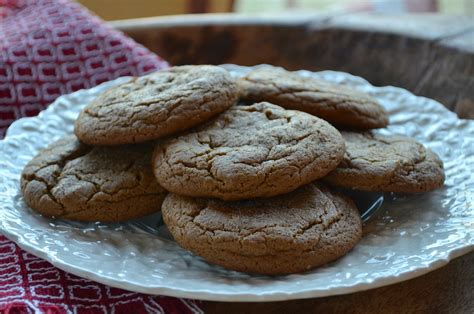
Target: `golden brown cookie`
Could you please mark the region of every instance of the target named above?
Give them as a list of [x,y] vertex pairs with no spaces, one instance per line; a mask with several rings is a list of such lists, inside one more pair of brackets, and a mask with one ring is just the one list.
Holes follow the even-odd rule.
[[136,78],[129,82],[112,88],[101,95],[81,112],[75,124],[75,133],[82,142],[93,145],[112,145],[134,143],[155,139],[182,131],[204,122],[232,106],[236,101],[238,96],[237,85],[225,69],[215,66],[202,65],[198,66],[182,66],[170,68],[141,77]]
[[266,199],[249,200],[229,202],[211,199],[192,198],[169,193],[163,204],[162,212],[165,223],[178,244],[211,262],[230,269],[244,272],[277,275],[302,272],[334,260],[348,253],[361,238],[361,220],[357,209],[350,198],[311,183],[288,194]]
[[346,153],[340,165],[324,179],[333,185],[361,190],[410,193],[431,191],[442,186],[445,178],[442,162],[436,154],[413,139],[401,136],[389,136],[377,135],[370,132],[359,133],[351,132],[341,132],[346,142]]
[[235,106],[212,121],[198,128],[191,133],[160,143],[154,153],[153,168],[158,181],[165,189],[182,195],[202,197],[215,197],[226,200],[234,200],[258,197],[269,197],[289,192],[303,185],[322,177],[337,166],[344,153],[344,142],[339,132],[329,124],[323,120],[303,112],[289,110],[267,103],[259,103],[249,106]]
[[45,216],[72,220],[114,222],[136,218],[159,211],[166,192],[156,181],[153,176],[150,163],[152,148],[150,144],[133,145],[112,147],[93,147],[82,144],[73,136],[68,136],[52,144],[41,152],[26,165],[21,176],[21,187],[25,202],[32,208]]
[[385,127],[388,123],[388,116],[383,107],[373,98],[366,94],[344,86],[337,85],[310,77],[305,77],[278,67],[265,66],[257,68],[238,81],[241,88],[241,99],[255,101],[267,101],[288,109],[298,110],[306,112],[324,119],[334,125],[341,127],[361,129],[369,129]]

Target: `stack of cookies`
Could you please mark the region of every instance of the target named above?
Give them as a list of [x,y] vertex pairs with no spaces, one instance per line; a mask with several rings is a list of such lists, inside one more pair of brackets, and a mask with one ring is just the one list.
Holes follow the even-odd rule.
[[175,67],[131,80],[104,93],[82,111],[75,124],[75,135],[61,139],[39,153],[24,169],[21,180],[22,193],[28,205],[45,216],[70,220],[116,222],[141,217],[161,210],[165,223],[178,244],[211,262],[233,270],[272,275],[302,272],[334,260],[348,253],[361,238],[362,226],[359,213],[353,201],[341,191],[339,187],[359,190],[409,193],[430,191],[443,185],[444,179],[443,164],[437,155],[413,139],[400,136],[382,136],[369,130],[387,126],[388,118],[384,109],[376,100],[360,92],[273,67],[260,67],[240,78],[233,78],[224,68],[203,65]]

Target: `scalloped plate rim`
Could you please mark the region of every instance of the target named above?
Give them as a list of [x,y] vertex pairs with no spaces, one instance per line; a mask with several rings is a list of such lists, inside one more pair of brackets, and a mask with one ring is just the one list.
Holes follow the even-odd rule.
[[[202,289],[201,290],[171,287],[165,285],[153,286],[141,286],[127,281],[98,274],[91,270],[73,265],[58,258],[44,250],[24,241],[22,236],[10,231],[5,224],[5,221],[0,221],[0,233],[4,234],[8,239],[16,243],[24,250],[46,260],[55,266],[69,273],[115,287],[143,293],[164,295],[215,301],[245,302],[274,301],[320,297],[358,292],[393,284],[404,281],[426,274],[447,264],[453,259],[468,253],[474,250],[474,244],[469,242],[463,246],[459,246],[444,251],[444,255],[434,260],[422,267],[420,266],[415,269],[409,269],[398,274],[377,278],[370,282],[360,282],[355,284],[330,288],[326,287],[322,288],[315,287],[295,292],[276,291],[265,293],[227,293],[220,291],[215,292]],[[41,122],[47,114],[54,111],[52,105],[35,117],[22,118],[14,122],[6,133],[5,139],[0,141],[0,149],[6,141],[17,140],[28,135],[11,133],[21,124],[31,122]],[[70,94],[61,96],[57,101],[62,97],[75,97],[90,90],[103,88],[106,86],[115,84],[119,81],[124,82],[130,79],[130,77],[122,77],[117,79],[103,83],[90,89],[80,90]],[[391,86],[375,87],[381,89],[383,88],[397,92],[402,91],[406,94],[419,98],[423,98],[401,88]],[[359,77],[344,73],[347,77],[352,77],[371,85],[367,81]],[[341,73],[332,71],[322,71],[326,72]]]
[[281,301],[300,299],[316,298],[340,295],[369,290],[402,282],[418,277],[440,268],[448,264],[453,259],[474,251],[474,245],[470,245],[452,250],[445,259],[439,259],[424,267],[417,268],[416,270],[407,271],[398,276],[392,276],[384,277],[370,283],[361,283],[347,287],[327,290],[323,289],[306,290],[294,293],[277,292],[264,294],[258,294],[234,293],[230,294],[215,292],[180,289],[165,287],[146,287],[140,286],[127,282],[98,275],[91,271],[82,269],[65,263],[58,263],[55,258],[42,250],[27,244],[22,241],[14,234],[8,233],[4,229],[0,229],[1,233],[10,240],[14,242],[21,248],[28,252],[46,260],[56,267],[68,273],[114,287],[141,293],[202,300],[209,301],[244,302]]

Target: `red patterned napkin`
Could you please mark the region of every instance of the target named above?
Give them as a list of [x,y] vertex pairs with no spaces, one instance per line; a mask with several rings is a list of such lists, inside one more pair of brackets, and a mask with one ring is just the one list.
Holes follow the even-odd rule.
[[0,0],[0,137],[3,137],[6,128],[15,120],[22,117],[35,115],[60,95],[91,87],[120,76],[131,75],[139,75],[169,66],[166,62],[123,34],[107,26],[77,3],[61,0],[52,1],[48,0],[22,1]]
[[[0,139],[4,136],[7,127],[18,118],[35,115],[60,95],[96,85],[123,75],[139,75],[166,67],[167,63],[123,34],[110,28],[77,3],[61,0],[54,1],[48,0],[24,1],[0,0]],[[47,262],[23,251],[12,242],[0,235],[0,313],[184,313],[202,312],[194,301],[175,298],[140,294],[109,287],[68,274],[56,268]]]

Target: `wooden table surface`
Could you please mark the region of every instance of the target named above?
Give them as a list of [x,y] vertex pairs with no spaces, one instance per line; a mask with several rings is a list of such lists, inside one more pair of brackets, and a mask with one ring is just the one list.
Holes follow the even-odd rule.
[[257,314],[264,313],[351,313],[382,313],[386,314],[393,313],[467,313],[472,314],[474,310],[474,252],[453,260],[442,268],[422,276],[401,283],[357,293],[329,297],[277,302],[248,303],[202,302],[202,306],[206,313],[224,313],[228,314],[253,313]]
[[[268,63],[283,66],[289,69],[321,70],[326,69],[340,70],[364,77],[375,85],[393,85],[405,88],[416,94],[436,99],[463,118],[474,119],[474,19],[467,17],[459,17],[435,15],[374,15],[362,13],[345,13],[332,16],[311,13],[302,15],[256,16],[214,14],[150,18],[111,22],[112,26],[117,27],[173,64],[230,63],[245,65]],[[384,287],[346,295],[303,300],[251,303],[202,302],[202,306],[207,313],[442,313],[474,313],[474,251],[467,254],[432,272],[414,279]]]

